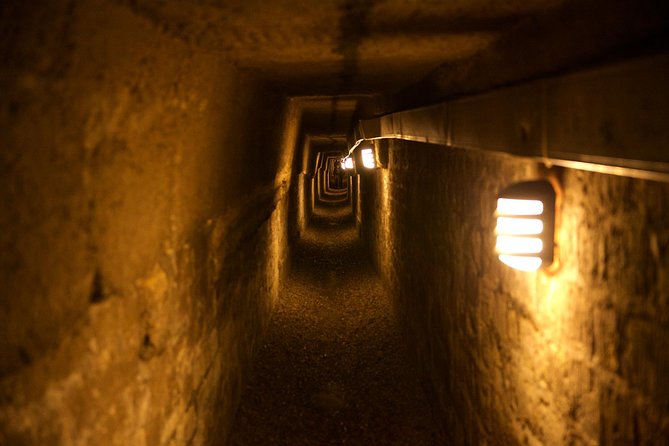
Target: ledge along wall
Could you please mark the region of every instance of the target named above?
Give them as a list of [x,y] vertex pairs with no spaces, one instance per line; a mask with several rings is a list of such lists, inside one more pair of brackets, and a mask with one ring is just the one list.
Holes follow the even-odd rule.
[[1,70],[0,125],[0,235],[2,298],[0,302],[0,445],[124,445],[212,444],[224,440],[233,418],[249,358],[278,294],[288,250],[288,195],[298,113],[283,97],[217,58],[163,34],[160,29],[115,2],[92,0],[83,2],[45,2],[39,7],[14,1],[6,15],[14,18],[0,48],[7,59]]
[[462,150],[395,139],[390,143],[389,168],[360,177],[361,233],[394,299],[397,313],[407,332],[409,347],[422,372],[428,394],[433,396],[438,416],[456,444],[666,444],[669,438],[669,308],[669,184],[568,169],[558,171],[562,178],[563,198],[561,224],[557,237],[561,253],[561,269],[553,275],[515,271],[499,262],[494,252],[495,205],[498,192],[510,183],[541,177],[540,166],[535,162],[507,155]]

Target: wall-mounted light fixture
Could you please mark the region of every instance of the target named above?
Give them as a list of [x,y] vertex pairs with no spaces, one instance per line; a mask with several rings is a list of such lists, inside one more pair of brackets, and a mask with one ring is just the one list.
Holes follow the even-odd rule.
[[353,159],[350,157],[344,157],[346,158],[342,159],[342,165],[345,170],[349,170],[353,169]]
[[499,195],[497,202],[496,250],[501,261],[512,268],[524,271],[534,271],[540,268],[547,268],[554,262],[554,244],[556,201],[556,194],[555,190],[549,181],[539,180],[514,184],[504,189]]
[[374,150],[371,148],[363,148],[361,151],[362,163],[364,167],[368,169],[372,169],[376,167],[376,163],[375,159]]
[[389,157],[388,152],[388,142],[374,140],[372,141],[365,141],[356,146],[350,156],[352,158],[352,162],[357,174],[364,174],[369,173],[375,170],[388,168],[388,161]]

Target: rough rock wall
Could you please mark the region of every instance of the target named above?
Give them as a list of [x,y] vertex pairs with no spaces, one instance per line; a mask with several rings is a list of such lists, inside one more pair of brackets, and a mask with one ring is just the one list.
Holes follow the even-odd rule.
[[356,218],[359,234],[366,246],[374,264],[379,272],[385,273],[384,277],[388,274],[391,268],[390,262],[394,243],[390,241],[394,220],[389,213],[390,212],[389,173],[388,169],[380,169],[375,171],[361,171],[359,178],[359,187],[360,192],[354,200],[357,214]]
[[[669,185],[602,174],[571,170],[562,171],[563,203],[559,238],[562,266],[556,274],[517,272],[500,263],[494,254],[494,212],[497,193],[507,184],[540,176],[537,164],[520,159],[454,150],[423,144],[397,141],[391,146],[389,170],[364,179],[361,188],[363,234],[375,252],[378,267],[394,295],[398,315],[407,329],[409,343],[447,430],[458,444],[663,444],[669,443],[669,299]],[[392,215],[386,227],[383,218],[378,211]]]
[[292,151],[297,124],[295,110],[272,91],[217,58],[164,35],[148,21],[110,1],[5,2],[0,9],[2,26],[0,80],[0,207],[0,445],[110,444],[125,445],[208,444],[223,440],[237,404],[242,374],[278,291],[287,250],[287,190],[291,180]]
[[302,173],[296,175],[297,181],[294,200],[295,206],[290,215],[295,217],[294,227],[295,229],[294,236],[297,238],[304,233],[311,219],[313,211],[312,199],[313,187],[313,178],[311,174],[307,173]]

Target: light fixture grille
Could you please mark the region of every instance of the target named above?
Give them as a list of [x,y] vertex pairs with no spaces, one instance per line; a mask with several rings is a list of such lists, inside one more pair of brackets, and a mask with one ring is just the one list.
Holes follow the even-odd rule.
[[497,217],[495,249],[501,262],[513,268],[524,271],[534,271],[553,262],[554,239],[555,192],[551,184],[546,181],[532,181],[515,184],[503,190],[497,201],[496,213]]
[[369,148],[364,148],[366,149],[362,149],[361,153],[363,166],[368,169],[371,169],[376,167],[376,161],[375,163],[374,153],[373,149]]

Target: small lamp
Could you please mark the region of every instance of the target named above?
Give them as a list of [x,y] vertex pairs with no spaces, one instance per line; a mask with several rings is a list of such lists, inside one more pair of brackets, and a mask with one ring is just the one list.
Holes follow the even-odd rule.
[[365,168],[370,169],[374,169],[376,166],[374,151],[372,148],[363,148],[361,151],[362,163]]
[[345,170],[349,170],[353,169],[353,160],[351,157],[347,157],[342,160],[342,164]]
[[554,259],[554,243],[556,196],[555,190],[549,181],[539,180],[514,184],[506,188],[500,193],[497,202],[496,248],[500,261],[513,268],[524,271],[533,271],[551,266]]

